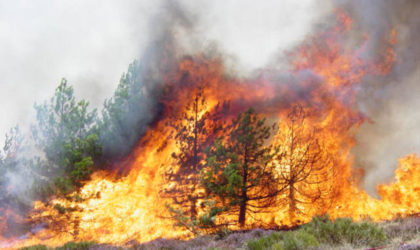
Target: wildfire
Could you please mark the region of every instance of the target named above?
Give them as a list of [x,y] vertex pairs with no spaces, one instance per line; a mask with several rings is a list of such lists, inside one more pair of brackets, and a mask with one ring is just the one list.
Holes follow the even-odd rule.
[[[247,218],[246,225],[252,227],[293,225],[309,221],[313,215],[328,213],[332,218],[351,217],[357,220],[368,218],[378,221],[420,213],[420,183],[420,158],[414,154],[401,158],[395,173],[396,182],[377,186],[381,199],[374,199],[357,186],[358,180],[353,177],[350,149],[355,143],[354,136],[357,129],[366,119],[363,114],[354,109],[357,86],[365,75],[381,74],[390,70],[395,60],[395,54],[391,47],[396,43],[396,30],[391,31],[388,49],[384,53],[382,63],[364,61],[361,56],[365,45],[363,40],[358,48],[350,48],[343,43],[342,38],[351,30],[352,20],[342,12],[338,12],[338,25],[313,37],[290,54],[292,68],[288,74],[294,80],[278,77],[275,71],[264,72],[258,79],[242,80],[229,77],[221,60],[200,55],[181,58],[175,70],[164,77],[165,90],[159,101],[164,105],[164,111],[156,123],[148,130],[126,162],[128,173],[121,177],[118,173],[102,171],[96,173],[75,196],[79,197],[73,201],[62,199],[54,199],[47,203],[36,201],[28,219],[36,228],[19,239],[2,239],[1,247],[14,247],[38,244],[60,245],[68,241],[92,241],[122,245],[131,241],[146,242],[160,237],[186,239],[192,236],[190,232],[174,227],[166,206],[171,200],[162,196],[160,191],[167,185],[163,175],[167,169],[174,167],[172,153],[178,151],[171,127],[167,125],[174,116],[181,115],[187,103],[201,86],[207,103],[205,112],[211,113],[225,101],[230,103],[227,113],[222,114],[221,120],[228,122],[233,116],[251,106],[270,120],[278,123],[278,130],[270,142],[288,152],[275,163],[280,170],[291,174],[293,170],[293,161],[306,156],[305,149],[318,150],[310,165],[304,166],[307,171],[310,166],[318,174],[307,182],[296,182],[297,198],[314,202],[310,206],[300,203],[294,204],[296,212],[291,218],[289,211],[291,205],[287,201],[291,195],[288,191],[279,195],[279,205],[267,213]],[[299,128],[302,132],[298,146],[292,150],[286,147],[295,130],[290,124],[290,111],[295,107],[301,107],[305,115]],[[322,179],[322,187],[312,184]],[[319,195],[321,188],[326,195]]]

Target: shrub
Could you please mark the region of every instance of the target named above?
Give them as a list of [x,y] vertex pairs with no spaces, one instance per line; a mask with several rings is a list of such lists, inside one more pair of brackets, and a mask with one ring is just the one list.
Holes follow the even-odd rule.
[[96,243],[94,242],[69,242],[64,245],[65,246],[59,247],[57,247],[56,250],[88,250],[90,246],[94,245]]
[[43,245],[35,245],[33,246],[32,246],[20,248],[20,250],[48,250],[47,246]]
[[382,224],[382,226],[384,229],[388,238],[390,239],[397,238],[401,238],[402,241],[406,241],[410,240],[414,238],[418,235],[420,234],[420,218],[412,217],[411,218],[407,218],[403,219],[399,218]]
[[306,232],[302,230],[299,230],[295,232],[286,232],[284,235],[283,240],[282,249],[288,250],[292,250],[305,249],[309,247],[315,246],[319,246],[319,242],[317,240],[313,235]]
[[215,237],[216,240],[221,240],[225,238],[231,234],[233,232],[226,227],[223,227],[219,229],[215,232],[216,239]]
[[318,217],[314,217],[312,221],[300,229],[312,235],[322,243],[333,245],[348,243],[352,244],[354,246],[361,246],[368,245],[374,247],[386,242],[386,235],[384,230],[375,224],[368,222],[356,223],[348,218],[339,218],[334,221],[331,221],[328,216],[322,216]]
[[281,234],[281,233],[276,232],[264,237],[258,238],[260,239],[251,240],[247,242],[247,247],[251,250],[262,250],[269,249],[274,245],[280,241],[282,239]]
[[298,230],[293,232],[292,231],[279,233],[281,232],[272,233],[271,235],[259,238],[259,239],[249,241],[247,244],[248,249],[253,250],[263,250],[267,249],[278,250],[291,250],[306,249],[306,248],[319,246],[319,243],[314,236],[302,230]]
[[314,217],[310,223],[302,226],[299,230],[293,231],[272,233],[271,235],[248,241],[246,245],[248,249],[252,250],[275,249],[283,249],[287,250],[304,249],[312,247],[316,247],[320,245],[320,243],[328,245],[341,245],[350,244],[356,247],[364,246],[368,245],[374,247],[385,243],[387,238],[384,229],[373,223],[368,222],[356,223],[347,218],[340,218],[332,221],[326,216],[322,216],[320,217]]

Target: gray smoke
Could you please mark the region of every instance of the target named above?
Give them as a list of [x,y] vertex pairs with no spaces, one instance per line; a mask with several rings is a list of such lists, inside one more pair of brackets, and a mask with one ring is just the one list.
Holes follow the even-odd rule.
[[393,28],[397,33],[397,43],[395,48],[396,56],[396,62],[389,75],[382,77],[373,77],[366,79],[361,85],[358,98],[358,107],[373,121],[370,123],[364,123],[357,133],[357,144],[353,151],[355,158],[354,166],[363,168],[366,174],[362,184],[371,194],[375,193],[375,184],[391,182],[399,158],[412,153],[420,154],[420,66],[419,62],[420,52],[419,42],[420,18],[420,2],[415,0],[394,1],[390,0],[357,1],[347,1],[341,6],[348,11],[355,22],[355,28],[359,29],[366,33],[370,38],[368,46],[370,53],[370,57],[383,52],[383,47]]
[[[100,132],[100,139],[104,148],[105,156],[112,161],[124,159],[139,142],[141,137],[147,129],[149,124],[159,118],[161,112],[158,100],[161,94],[164,89],[162,77],[166,76],[176,64],[177,60],[185,53],[186,48],[191,48],[191,39],[186,39],[193,37],[194,32],[193,25],[193,15],[188,13],[175,1],[168,1],[163,4],[162,10],[150,21],[149,43],[140,59],[131,64],[127,73],[123,75],[120,86],[119,85],[113,97],[105,102],[105,108],[102,114],[104,119],[104,123]],[[120,99],[119,92],[127,92],[126,96]]]
[[[119,1],[105,0],[58,2],[53,0],[17,1],[0,0],[0,115],[4,118],[0,122],[0,141],[4,140],[4,135],[10,127],[19,124],[22,129],[34,120],[33,102],[39,103],[51,97],[61,78],[65,77],[74,88],[76,97],[88,99],[94,107],[101,109],[104,99],[111,97],[122,73],[126,71],[129,63],[144,56],[152,46],[151,41],[159,39],[153,36],[163,31],[160,25],[169,6],[162,1],[132,0]],[[183,0],[177,2],[182,4],[183,13],[190,19],[192,14],[200,18],[194,18],[194,27],[200,34],[200,43],[216,41],[223,51],[236,58],[245,67],[251,69],[262,66],[275,51],[284,49],[301,40],[310,28],[311,23],[319,17],[327,9],[317,1],[311,0],[296,1],[292,0],[279,1],[271,0],[257,3],[253,0],[242,0],[240,4],[235,0],[193,1]],[[177,39],[190,39],[191,33],[177,33]]]

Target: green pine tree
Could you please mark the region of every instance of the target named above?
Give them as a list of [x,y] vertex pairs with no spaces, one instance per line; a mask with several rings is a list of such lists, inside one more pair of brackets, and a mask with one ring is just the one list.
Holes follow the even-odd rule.
[[96,117],[96,110],[88,111],[89,102],[83,100],[76,102],[73,89],[64,78],[57,88],[54,95],[49,101],[42,104],[35,104],[37,119],[37,123],[33,128],[33,136],[37,145],[45,152],[46,162],[44,165],[42,174],[54,179],[54,183],[59,193],[66,195],[81,186],[83,180],[87,180],[94,169],[95,161],[99,159],[102,154],[101,146],[98,143],[98,138],[97,129],[95,125]]
[[273,155],[273,150],[271,146],[265,144],[270,137],[273,127],[266,126],[266,122],[265,118],[260,118],[254,110],[251,108],[245,112],[240,114],[233,120],[228,134],[224,137],[217,140],[211,147],[206,150],[207,158],[206,157],[207,165],[202,172],[202,184],[206,188],[208,195],[219,202],[223,208],[221,211],[228,209],[232,212],[238,213],[238,222],[240,226],[245,226],[246,216],[249,213],[256,213],[270,207],[274,204],[277,193],[274,166],[270,163]]
[[132,149],[138,142],[140,138],[153,118],[153,114],[150,109],[154,106],[153,99],[149,96],[153,95],[147,87],[145,83],[146,81],[143,76],[144,70],[138,61],[135,61],[129,65],[127,73],[123,74],[121,78],[118,86],[113,95],[113,97],[105,101],[101,119],[98,120],[99,127],[100,141],[101,145],[103,145],[104,157],[107,161],[112,161],[121,159],[130,153]]

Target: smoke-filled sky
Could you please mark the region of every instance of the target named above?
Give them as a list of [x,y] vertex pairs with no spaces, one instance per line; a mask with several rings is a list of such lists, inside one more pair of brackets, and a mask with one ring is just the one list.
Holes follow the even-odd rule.
[[[93,106],[100,108],[105,98],[109,98],[117,86],[120,76],[127,68],[129,63],[141,54],[149,39],[148,35],[154,28],[150,21],[157,13],[164,11],[162,1],[106,0],[80,0],[64,1],[42,0],[0,0],[0,117],[0,142],[9,128],[17,124],[23,127],[32,121],[34,116],[33,103],[42,101],[52,96],[55,88],[63,76],[74,86],[77,97],[87,98]],[[241,1],[227,0],[217,1],[181,1],[187,10],[200,18],[199,31],[205,36],[203,40],[210,41],[215,40],[224,51],[236,58],[244,68],[250,69],[261,66],[268,61],[273,53],[289,47],[303,38],[310,29],[312,24],[329,6],[321,5],[314,0],[265,1],[257,4],[252,0]]]
[[[235,60],[235,67],[248,71],[265,66],[284,51],[299,43],[310,33],[329,21],[325,16],[338,6],[346,9],[354,20],[356,29],[369,34],[370,42],[368,52],[374,53],[382,48],[380,44],[386,34],[393,28],[398,32],[397,63],[389,77],[368,79],[362,84],[358,106],[376,123],[363,125],[356,136],[358,143],[354,151],[355,165],[369,170],[364,184],[372,191],[377,182],[389,181],[398,158],[410,153],[420,153],[420,81],[418,33],[420,26],[420,0],[374,0],[370,1],[356,0],[327,0],[323,1],[309,0],[268,0],[264,1],[246,0],[239,1],[233,0],[180,0],[183,12],[194,20],[194,31],[199,33],[199,42],[209,44],[214,42],[219,50]],[[155,18],[166,14],[169,1],[103,0],[74,0],[70,1],[36,0],[0,0],[0,144],[7,130],[17,124],[24,128],[34,120],[33,103],[42,101],[52,96],[61,78],[65,77],[74,86],[76,97],[87,98],[96,107],[100,109],[105,98],[110,98],[122,74],[133,60],[141,57],[153,37],[154,30],[158,30],[159,22]]]

